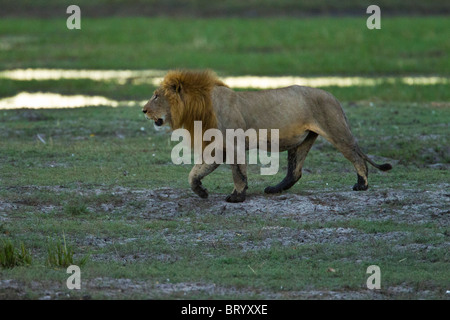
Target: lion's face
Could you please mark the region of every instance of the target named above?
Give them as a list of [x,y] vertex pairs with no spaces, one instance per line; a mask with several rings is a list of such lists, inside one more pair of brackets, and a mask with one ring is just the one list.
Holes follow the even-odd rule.
[[156,90],[154,94],[150,100],[146,104],[143,109],[146,118],[154,121],[155,127],[159,127],[167,123],[171,124],[170,123],[171,119],[170,110],[170,106],[169,102],[161,90]]

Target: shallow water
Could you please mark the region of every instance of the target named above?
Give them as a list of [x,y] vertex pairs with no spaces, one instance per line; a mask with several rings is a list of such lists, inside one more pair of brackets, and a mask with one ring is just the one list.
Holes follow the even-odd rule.
[[[237,76],[235,77],[222,77],[223,81],[233,88],[241,88],[264,89],[283,87],[295,84],[314,87],[337,86],[341,87],[358,86],[373,86],[383,83],[394,83],[399,82],[409,85],[421,85],[450,84],[449,78],[432,76],[432,77],[343,77],[336,76],[322,77],[305,77],[283,76],[276,77],[258,76]],[[134,84],[148,83],[155,86],[159,85],[166,71],[160,70],[82,70],[60,69],[17,69],[0,71],[0,78],[19,81],[32,80],[39,80],[87,79],[95,81],[114,81],[120,83],[130,82]],[[31,108],[72,108],[90,106],[105,106],[118,107],[116,106],[142,104],[142,101],[118,101],[99,96],[73,95],[63,95],[52,93],[32,93],[22,92],[14,96],[0,99],[0,109]]]
[[[338,76],[314,77],[274,76],[275,77],[261,76],[249,76],[223,77],[223,80],[230,86],[236,88],[276,88],[296,84],[310,86],[339,86],[343,87],[350,86],[373,86],[383,82],[392,82],[399,81],[409,85],[419,85],[450,84],[449,78],[445,77],[429,76],[403,77],[342,77]],[[131,81],[137,83],[147,83],[155,85],[159,85],[166,71],[160,70],[89,70],[59,69],[17,69],[0,71],[0,78],[15,80],[48,80],[71,79],[87,79],[97,81],[113,81],[122,82]]]
[[84,69],[80,70],[70,69],[21,69],[5,70],[0,72],[0,78],[3,78],[13,80],[45,80],[80,79],[87,79],[97,81],[124,81],[135,78],[151,79],[163,76],[166,72],[159,70],[92,70]]
[[112,107],[125,106],[133,106],[139,103],[142,105],[145,104],[141,101],[118,101],[109,99],[105,97],[99,96],[73,95],[64,95],[53,93],[45,93],[41,92],[35,93],[22,92],[14,96],[6,98],[0,99],[0,109],[8,109],[29,108],[33,109],[54,108],[74,108],[90,106],[108,106]]

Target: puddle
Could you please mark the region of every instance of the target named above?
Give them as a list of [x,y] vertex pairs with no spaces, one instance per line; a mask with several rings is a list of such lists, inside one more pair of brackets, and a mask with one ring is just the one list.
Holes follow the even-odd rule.
[[99,96],[71,95],[64,95],[53,93],[44,93],[40,92],[36,93],[21,92],[15,96],[2,99],[0,99],[0,109],[8,109],[29,108],[33,109],[54,108],[76,108],[90,106],[108,106],[112,107],[125,106],[133,106],[137,104],[144,105],[145,101],[118,101],[109,99],[105,97]]
[[[233,77],[221,77],[223,81],[233,88],[268,89],[289,86],[294,84],[315,87],[337,86],[341,87],[358,86],[373,86],[383,83],[395,83],[399,82],[408,85],[423,85],[450,84],[450,79],[446,77],[427,77],[423,76],[411,77],[341,77],[337,76],[323,77],[304,77],[284,76],[278,77],[256,76],[237,76]],[[0,78],[18,81],[34,80],[38,81],[49,80],[78,79],[87,79],[95,81],[114,81],[120,83],[159,85],[167,71],[161,70],[91,70],[57,69],[16,69],[0,71]],[[52,93],[32,93],[22,92],[14,96],[0,99],[0,109],[31,108],[72,108],[90,106],[109,106],[114,107],[126,105],[130,106],[138,104],[142,105],[146,101],[118,101],[99,96],[71,95],[63,95]]]
[[[318,87],[331,86],[339,86],[343,87],[352,86],[373,86],[385,82],[392,83],[398,81],[408,85],[421,85],[450,84],[449,77],[430,76],[402,77],[342,77],[338,76],[320,77],[305,77],[283,76],[278,77],[258,76],[250,76],[221,77],[230,87],[237,88],[250,88],[261,89],[282,87],[295,84]],[[158,86],[166,72],[163,70],[93,70],[47,69],[16,69],[14,70],[5,70],[0,72],[0,78],[15,80],[49,80],[72,79],[87,79],[97,81],[115,81],[120,83],[124,83],[128,81],[132,83],[146,83]]]
[[400,82],[409,85],[423,85],[446,84],[450,83],[449,79],[444,77],[380,77],[376,78],[368,77],[338,77],[334,76],[326,77],[291,77],[287,76],[283,77],[267,77],[244,76],[240,77],[232,77],[224,78],[224,82],[230,86],[236,88],[248,88],[265,89],[288,86],[296,84],[301,85],[315,87],[319,87],[336,86],[340,87],[361,86],[373,86],[385,83],[393,83]]
[[15,69],[13,70],[5,70],[0,72],[0,78],[3,78],[13,80],[51,80],[74,79],[87,79],[97,81],[111,81],[124,82],[130,79],[134,79],[138,78],[143,79],[153,79],[157,77],[163,77],[166,71],[158,70],[85,70],[63,69]]

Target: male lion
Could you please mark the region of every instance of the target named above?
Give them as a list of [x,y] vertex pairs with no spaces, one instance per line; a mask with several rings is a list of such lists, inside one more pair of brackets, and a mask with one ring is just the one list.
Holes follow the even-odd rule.
[[[257,91],[235,92],[218,79],[214,72],[208,70],[204,71],[169,71],[160,86],[142,110],[148,119],[154,120],[157,127],[167,123],[172,129],[185,128],[194,136],[194,121],[202,121],[203,132],[210,128],[218,128],[225,137],[226,129],[268,129],[279,129],[279,152],[288,150],[288,162],[287,175],[279,184],[265,188],[265,193],[278,193],[291,187],[300,179],[305,158],[319,134],[333,144],[355,167],[357,174],[357,183],[353,186],[353,190],[366,190],[368,186],[368,170],[366,162],[383,171],[389,170],[393,167],[389,164],[378,165],[368,158],[361,150],[352,134],[346,117],[337,99],[327,91],[296,85],[278,89]],[[231,164],[234,187],[233,193],[225,199],[229,202],[244,202],[247,185],[246,164]],[[201,180],[216,169],[220,165],[202,163],[194,166],[189,175],[189,182],[193,191],[202,198],[207,198],[208,192],[202,185]]]

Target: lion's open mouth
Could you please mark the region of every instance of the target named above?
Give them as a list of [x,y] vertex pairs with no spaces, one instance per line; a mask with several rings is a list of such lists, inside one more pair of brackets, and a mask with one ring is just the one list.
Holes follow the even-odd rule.
[[162,126],[164,122],[165,121],[161,118],[157,118],[159,119],[155,120],[155,125],[158,126]]

